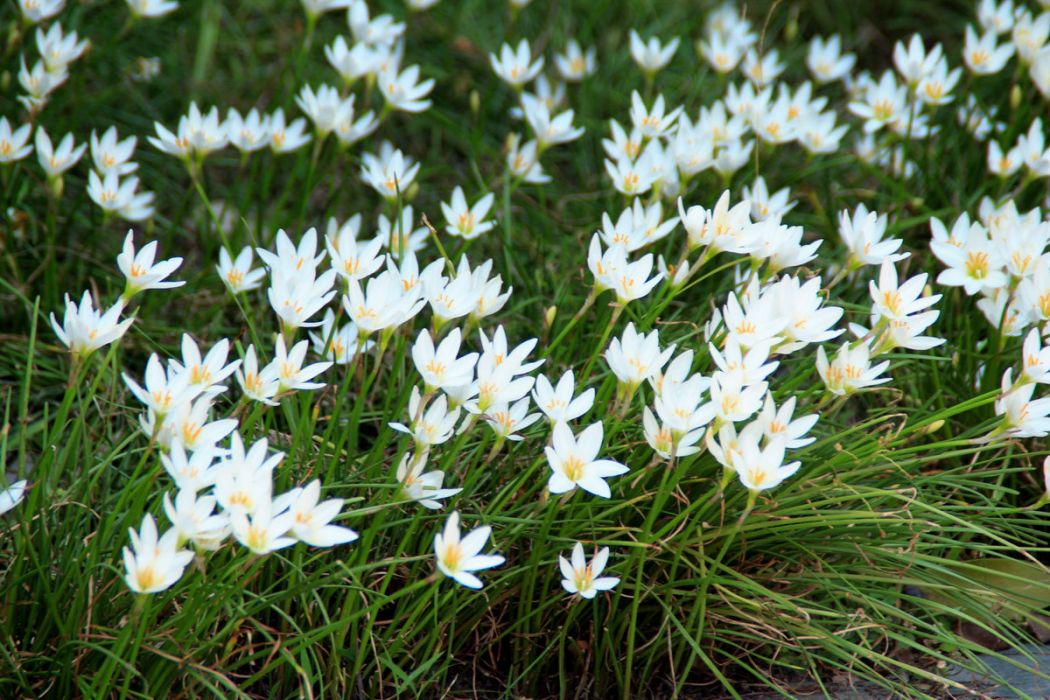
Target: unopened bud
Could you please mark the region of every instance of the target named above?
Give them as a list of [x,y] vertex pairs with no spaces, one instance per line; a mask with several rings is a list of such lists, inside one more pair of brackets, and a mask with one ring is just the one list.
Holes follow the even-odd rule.
[[557,312],[557,307],[553,305],[546,309],[544,316],[544,320],[546,328],[549,329],[551,328],[555,319]]
[[480,96],[477,90],[472,90],[469,96],[469,105],[471,113],[475,119],[479,115],[481,103]]
[[1022,90],[1019,84],[1014,84],[1010,92],[1009,99],[1009,105],[1011,110],[1016,110],[1020,104],[1023,96]]
[[945,420],[939,419],[926,426],[922,430],[922,434],[930,434],[936,432],[942,428],[945,424]]

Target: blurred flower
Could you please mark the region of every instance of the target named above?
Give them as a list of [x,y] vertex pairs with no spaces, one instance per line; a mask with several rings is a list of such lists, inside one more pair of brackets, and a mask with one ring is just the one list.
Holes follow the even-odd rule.
[[644,42],[638,32],[632,29],[629,36],[629,47],[632,58],[645,73],[653,74],[665,67],[672,59],[680,44],[680,40],[677,36],[673,38],[664,46],[658,37],[651,37]]

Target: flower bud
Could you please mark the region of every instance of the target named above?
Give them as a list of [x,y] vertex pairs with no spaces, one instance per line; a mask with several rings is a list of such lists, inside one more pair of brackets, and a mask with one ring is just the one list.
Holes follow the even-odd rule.
[[554,304],[546,309],[544,316],[544,321],[546,329],[550,329],[552,326],[556,316],[557,312],[557,308]]

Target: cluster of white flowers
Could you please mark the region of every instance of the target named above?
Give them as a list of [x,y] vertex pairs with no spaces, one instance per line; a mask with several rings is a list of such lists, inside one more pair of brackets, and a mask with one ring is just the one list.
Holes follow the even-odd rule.
[[[57,16],[65,8],[65,0],[18,0],[25,31],[36,25],[35,44],[39,57],[30,68],[23,53],[18,79],[24,93],[17,98],[27,110],[29,123],[14,128],[6,117],[0,117],[0,166],[24,159],[35,150],[38,161],[46,176],[50,194],[56,199],[63,194],[65,173],[77,164],[87,148],[86,144],[76,144],[73,134],[67,134],[55,145],[43,126],[33,127],[32,122],[45,107],[54,91],[68,81],[70,67],[88,51],[91,42],[81,38],[76,31],[65,33],[60,22],[54,22],[46,31],[42,25]],[[100,137],[91,132],[91,153],[94,168],[90,171],[87,189],[90,198],[104,211],[107,218],[115,214],[128,221],[137,222],[150,218],[154,214],[153,193],[140,190],[137,176],[123,177],[137,170],[137,164],[130,160],[137,142],[134,136],[119,142],[115,127],[111,127]],[[133,17],[158,17],[177,9],[178,3],[166,0],[127,0]]]
[[977,306],[991,325],[1007,336],[1018,336],[1030,325],[1044,326],[1050,315],[1050,262],[1045,255],[1050,236],[1050,224],[1038,207],[1021,214],[1012,198],[997,206],[990,198],[983,198],[980,204],[977,218],[973,221],[967,213],[961,213],[949,230],[939,218],[932,218],[930,222],[932,237],[930,245],[932,252],[947,267],[937,277],[937,284],[953,287],[962,287],[967,295],[981,294]]
[[[320,500],[322,482],[315,480],[276,496],[272,495],[274,472],[283,458],[283,453],[269,453],[267,439],[262,438],[246,449],[238,433],[232,432],[237,422],[228,419],[230,435],[229,449],[219,448],[217,439],[186,446],[180,439],[175,439],[161,461],[178,489],[174,499],[166,492],[163,498],[163,509],[172,527],[159,538],[155,520],[147,513],[139,531],[129,530],[132,546],[123,550],[126,584],[136,593],[155,593],[171,587],[180,577],[194,554],[182,547],[190,542],[198,554],[217,550],[230,536],[255,555],[264,555],[300,542],[317,547],[329,547],[350,542],[358,538],[354,530],[331,523],[342,508],[342,499]],[[192,371],[186,368],[172,374],[173,364],[169,364],[169,372],[179,389],[188,384],[182,376]],[[220,384],[213,384],[202,392],[226,389]]]
[[[40,58],[28,68],[25,54],[21,58],[21,68],[18,75],[18,81],[24,93],[17,98],[28,111],[31,118],[44,109],[52,93],[69,79],[69,66],[83,56],[90,46],[88,39],[81,40],[76,31],[64,33],[60,22],[55,22],[46,32],[42,26],[60,14],[65,7],[67,0],[17,0],[22,18],[23,32],[36,25],[35,42]],[[176,10],[179,4],[173,0],[126,0],[133,18],[157,18]]]
[[[418,376],[400,420],[388,423],[405,441],[397,456],[395,504],[439,510],[464,491],[428,465],[440,450],[456,451],[482,422],[493,432],[488,462],[516,443],[546,435],[547,491],[567,503],[578,491],[609,499],[630,467],[601,454],[624,452],[610,436],[635,417],[655,458],[674,466],[707,450],[722,468],[722,492],[735,476],[748,493],[748,513],[762,492],[776,488],[802,467],[788,452],[808,446],[824,404],[890,382],[888,355],[896,350],[927,351],[946,341],[928,333],[941,314],[925,273],[904,277],[910,255],[894,232],[902,220],[860,205],[837,214],[844,259],[832,263],[824,239],[792,222],[795,194],[757,172],[733,202],[732,178],[757,154],[796,142],[811,157],[838,152],[847,131],[830,99],[843,83],[848,112],[861,120],[857,156],[900,177],[914,172],[905,142],[936,135],[935,111],[953,101],[963,68],[952,68],[940,43],[928,49],[919,35],[894,45],[894,71],[852,74],[856,61],[838,36],[812,38],[804,61],[812,81],[778,82],[786,67],[776,48],[764,48],[752,23],[728,3],[712,12],[695,49],[715,72],[743,77],[693,114],[655,90],[659,73],[674,60],[682,40],[630,35],[630,54],[645,78],[646,92],[631,92],[628,120],[610,119],[603,168],[625,205],[599,217],[584,254],[594,282],[582,309],[536,360],[539,337],[512,340],[501,323],[487,324],[513,294],[490,260],[472,263],[463,251],[427,258],[428,244],[446,235],[467,242],[497,228],[491,180],[470,194],[458,184],[439,206],[445,222],[439,232],[412,206],[426,165],[385,139],[360,154],[360,180],[379,195],[383,209],[368,230],[360,213],[292,237],[280,229],[262,245],[220,249],[216,271],[233,297],[264,288],[276,323],[243,347],[223,337],[204,350],[186,333],[178,360],[151,354],[140,381],[124,373],[124,382],[145,410],[138,421],[177,489],[161,499],[171,528],[161,535],[149,514],[124,551],[127,586],[139,593],[157,593],[175,584],[196,552],[215,551],[231,538],[259,556],[299,542],[323,548],[354,541],[355,531],[335,524],[343,499],[322,500],[318,479],[274,496],[275,475],[284,456],[262,439],[246,447],[237,417],[245,406],[261,412],[298,392],[321,389],[323,372],[352,371],[372,352],[377,373],[394,338],[410,356]],[[155,121],[150,145],[182,161],[203,194],[202,169],[209,155],[232,146],[243,166],[254,153],[287,154],[312,143],[311,177],[330,134],[338,154],[373,135],[394,114],[428,111],[435,83],[419,65],[405,65],[407,25],[388,14],[372,15],[365,0],[301,0],[307,20],[306,52],[316,23],[326,13],[345,10],[348,30],[322,50],[339,83],[300,86],[294,100],[304,116],[288,120],[283,110],[201,108],[193,102],[172,130]],[[1050,350],[1040,340],[1050,316],[1050,225],[1040,208],[1021,213],[1014,199],[983,199],[975,222],[964,212],[951,228],[932,218],[932,253],[947,266],[935,281],[981,297],[976,306],[1003,335],[1019,335],[1030,326],[1017,379],[1007,370],[995,411],[1003,420],[991,437],[1050,435],[1050,398],[1032,399],[1037,384],[1050,382]],[[568,103],[569,88],[597,72],[597,52],[572,39],[552,58],[557,78],[544,74],[546,60],[524,38],[489,55],[489,65],[516,97],[509,115],[523,124],[507,137],[500,184],[507,199],[517,186],[551,181],[540,160],[549,150],[585,135]],[[57,23],[35,33],[41,60],[19,74],[28,124],[0,117],[0,167],[36,153],[54,201],[63,193],[63,176],[88,150],[68,133],[56,146],[34,119],[89,44]],[[136,250],[130,231],[117,263],[126,280],[122,296],[107,311],[88,292],[51,326],[78,363],[122,337],[135,318],[123,314],[138,292],[182,285],[169,279],[183,259],[156,260],[156,241]],[[973,75],[995,74],[1015,56],[1037,87],[1050,97],[1050,11],[1036,16],[1008,1],[980,0],[979,30],[967,27],[962,61]],[[140,190],[134,136],[123,138],[111,126],[99,136],[92,130],[87,195],[109,216],[140,223],[154,216],[154,193]],[[1040,118],[1008,148],[991,137],[1003,131],[994,110],[971,97],[958,111],[959,123],[988,144],[987,167],[1004,180],[1025,167],[1025,182],[1050,175],[1050,158]],[[733,286],[708,319],[693,318],[705,348],[661,343],[658,314],[718,259]],[[483,587],[476,573],[505,563],[500,555],[482,554],[493,532],[487,525],[461,536],[459,511],[452,511],[432,543],[438,571],[467,587]],[[539,371],[554,346],[608,290],[615,296],[607,330],[590,361],[549,376]],[[566,592],[587,599],[619,582],[602,576],[611,552],[597,547],[589,563],[579,541],[559,563]],[[806,408],[804,396],[777,386],[778,368],[801,357],[824,384],[822,403]],[[828,301],[838,284],[862,292],[866,281],[871,300],[866,322],[841,325],[845,308]],[[589,371],[600,352],[617,384],[616,404],[587,421],[597,399]],[[65,0],[18,0],[28,27],[60,12]],[[168,0],[127,0],[135,17],[158,17],[178,7]],[[711,170],[723,194],[699,204],[695,178]],[[215,410],[232,376],[240,387],[239,400],[225,417]],[[27,486],[21,481],[0,494],[0,514],[19,501]],[[678,233],[682,253],[667,259],[655,251]],[[647,297],[652,303],[614,336],[621,314],[635,312]],[[853,335],[830,357],[824,346],[848,330]],[[410,10],[425,11],[439,0],[407,0]],[[824,287],[821,266],[833,273]]]

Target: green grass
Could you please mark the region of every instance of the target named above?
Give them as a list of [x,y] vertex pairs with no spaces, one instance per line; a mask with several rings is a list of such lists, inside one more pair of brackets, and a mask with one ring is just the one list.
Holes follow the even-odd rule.
[[[347,27],[341,13],[322,17],[308,55],[301,52],[305,26],[299,3],[186,0],[174,16],[124,27],[124,3],[70,3],[60,20],[94,42],[37,121],[54,136],[72,131],[79,142],[111,125],[140,139],[135,155],[145,186],[158,194],[158,215],[135,238],[159,241],[163,256],[182,255],[184,288],[136,297],[133,330],[71,376],[71,363],[46,320],[68,294],[90,288],[111,302],[124,286],[114,262],[128,226],[105,221],[85,193],[87,160],[68,173],[63,199],[50,206],[35,156],[4,172],[0,259],[0,452],[8,472],[30,480],[26,501],[0,520],[0,697],[89,697],[737,697],[762,686],[789,696],[798,677],[832,690],[845,679],[869,681],[894,696],[932,697],[954,686],[944,675],[954,665],[980,670],[984,645],[959,629],[964,622],[1008,646],[1031,640],[1025,617],[1049,601],[1017,590],[1030,577],[1046,579],[1048,511],[1025,509],[1041,495],[1042,440],[973,443],[992,428],[999,376],[1020,358],[1020,339],[1000,338],[961,291],[947,288],[933,332],[949,342],[927,353],[894,352],[890,385],[823,409],[814,444],[791,453],[804,466],[740,522],[748,494],[735,482],[718,498],[720,467],[707,452],[669,466],[653,460],[639,420],[652,390],[640,389],[626,415],[612,412],[617,382],[600,355],[613,309],[604,295],[548,353],[591,289],[585,247],[605,210],[615,217],[625,204],[605,178],[601,145],[610,117],[626,122],[631,90],[645,87],[626,50],[628,28],[684,41],[654,87],[693,115],[726,87],[692,51],[704,24],[695,4],[595,1],[533,3],[512,22],[502,3],[448,0],[409,21],[406,59],[437,80],[433,109],[419,115],[395,114],[366,142],[340,152],[330,138],[312,167],[310,147],[282,157],[258,153],[243,168],[232,148],[208,158],[197,192],[181,164],[145,143],[155,120],[171,127],[189,104],[282,108],[293,117],[298,87],[338,81],[321,48]],[[451,258],[490,259],[515,294],[485,328],[503,323],[513,344],[535,336],[549,377],[571,367],[597,391],[595,408],[576,424],[605,420],[605,456],[629,465],[630,473],[612,480],[613,499],[550,497],[541,423],[487,461],[494,435],[482,426],[433,450],[430,463],[464,491],[442,512],[394,502],[396,465],[412,442],[386,425],[406,417],[409,392],[419,381],[408,351],[426,316],[398,332],[377,367],[377,353],[322,375],[327,389],[286,398],[280,407],[241,414],[245,442],[264,437],[288,455],[274,477],[277,493],[319,476],[328,496],[346,498],[342,523],[362,533],[358,542],[329,550],[298,546],[259,559],[228,543],[164,592],[140,601],[124,585],[120,549],[147,511],[163,522],[160,496],[172,486],[136,421],[140,409],[120,379],[121,370],[139,377],[150,352],[173,356],[183,331],[208,344],[229,336],[240,350],[278,329],[262,289],[233,304],[213,270],[221,244],[271,246],[278,227],[292,234],[361,212],[368,234],[385,205],[360,179],[360,155],[387,139],[423,163],[412,206],[436,223],[453,186],[497,192],[497,228],[472,244],[441,238]],[[788,185],[799,204],[787,219],[826,241],[803,275],[829,273],[845,256],[837,235],[837,213],[860,202],[891,217],[890,234],[905,239],[908,275],[940,269],[928,249],[928,217],[948,219],[1019,187],[987,177],[983,149],[955,124],[954,104],[935,113],[940,135],[906,145],[920,171],[905,182],[842,152],[809,160],[797,145],[761,151],[730,182],[734,201],[759,172],[775,190]],[[502,147],[508,133],[524,128],[506,116],[515,96],[493,76],[486,54],[524,36],[549,59],[573,36],[598,48],[599,72],[568,94],[585,137],[543,155],[553,184],[504,188]],[[914,31],[943,42],[956,66],[968,4],[778,3],[752,5],[747,12],[789,65],[783,79],[794,85],[806,78],[802,61],[809,36],[841,32],[865,69],[887,68],[893,41]],[[611,334],[631,321],[697,353],[697,372],[712,372],[702,327],[733,287],[732,272],[723,269],[659,308],[662,290],[627,307]],[[507,564],[482,574],[486,588],[475,593],[433,574],[432,539],[453,506],[468,528],[487,523]],[[565,597],[556,562],[577,540],[611,547],[609,572],[623,581],[591,602]],[[778,403],[797,394],[800,414],[812,412],[823,397],[811,347],[785,358],[770,384]],[[1008,143],[1047,108],[1035,95],[1009,108],[1010,67],[1005,74],[960,87],[1001,108]],[[0,113],[20,123],[24,114],[14,100],[20,47],[12,39],[0,65]],[[831,292],[850,322],[867,320],[869,269]],[[710,171],[696,177],[684,195],[686,203],[713,206],[723,186]],[[141,55],[161,58],[161,75],[153,82],[131,82],[127,73]],[[219,231],[200,195],[233,205],[235,216]],[[857,133],[840,85],[825,89],[840,117]],[[1034,207],[1047,195],[1044,182],[1020,189],[1018,206]],[[13,36],[19,21],[15,2],[0,8],[4,36]],[[988,575],[989,560],[1033,563],[1021,572]],[[685,236],[680,227],[654,250],[674,259]],[[233,382],[216,413],[231,412],[240,394]],[[384,2],[381,8],[403,18],[401,3]],[[379,106],[377,91],[357,101]]]

